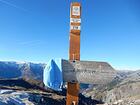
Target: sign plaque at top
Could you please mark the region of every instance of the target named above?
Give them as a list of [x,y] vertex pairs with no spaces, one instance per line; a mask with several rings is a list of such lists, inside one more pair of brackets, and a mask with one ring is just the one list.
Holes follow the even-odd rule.
[[79,35],[81,30],[81,4],[77,2],[75,2],[71,4],[71,8],[70,17],[70,32],[72,33],[76,33],[74,34]]
[[71,9],[70,18],[75,18],[80,19],[81,17],[81,4],[77,2],[75,2],[71,4]]
[[72,9],[72,15],[75,16],[80,16],[80,6],[73,6]]

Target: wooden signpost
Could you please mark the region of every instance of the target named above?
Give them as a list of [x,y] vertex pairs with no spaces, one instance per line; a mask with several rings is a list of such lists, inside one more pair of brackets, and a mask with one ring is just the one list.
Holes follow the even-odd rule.
[[[98,84],[106,84],[112,80],[116,75],[116,71],[106,62],[88,61],[80,61],[80,42],[81,24],[81,4],[76,2],[75,2],[71,4],[70,21],[70,39],[69,56],[69,60],[62,60],[62,67],[63,79],[66,83],[67,81],[67,96],[66,105],[78,105],[79,97],[78,99],[79,91],[79,83]],[[41,74],[35,74],[28,79],[28,80],[32,80],[36,81],[37,84],[38,82],[38,80],[34,78],[39,78],[40,82],[39,80],[40,84],[43,80],[43,74],[42,72],[38,72]],[[23,71],[23,77],[24,79],[24,75],[28,74],[27,71]],[[10,73],[8,70],[4,72],[6,72],[12,74],[12,70]],[[17,76],[16,79],[21,78],[21,76]],[[15,66],[7,65],[8,66],[11,68]],[[31,75],[33,74],[28,73]],[[0,76],[4,76],[2,75],[0,75]],[[15,76],[12,77],[15,78]],[[31,70],[33,70],[32,68]],[[1,72],[0,74],[2,74]]]
[[[69,60],[73,61],[78,60],[80,60],[80,40],[81,24],[81,4],[76,2],[71,4],[70,20],[70,41],[69,56]],[[79,97],[78,99],[79,91],[79,86],[78,82],[74,81],[70,81],[72,82],[68,82],[67,85],[67,98],[66,105],[78,105],[78,103]]]
[[100,84],[106,84],[112,81],[112,80],[116,75],[116,71],[106,62],[87,61],[80,61],[80,42],[81,24],[81,4],[76,2],[72,3],[71,2],[70,21],[70,39],[69,56],[69,60],[62,60],[63,79],[66,83],[67,81],[67,96],[66,105],[78,105],[78,103],[79,97],[78,99],[79,91],[79,83]]

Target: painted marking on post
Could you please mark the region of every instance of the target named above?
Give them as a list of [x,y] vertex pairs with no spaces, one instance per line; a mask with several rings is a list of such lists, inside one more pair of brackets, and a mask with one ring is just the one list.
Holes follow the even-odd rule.
[[81,26],[72,26],[71,24],[70,29],[73,30],[81,30]]
[[81,19],[79,18],[70,18],[70,23],[81,23]]

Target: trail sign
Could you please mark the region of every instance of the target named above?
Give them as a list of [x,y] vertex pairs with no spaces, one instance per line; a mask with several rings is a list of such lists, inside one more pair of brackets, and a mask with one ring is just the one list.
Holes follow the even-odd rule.
[[71,26],[71,30],[81,30],[81,27],[79,26]]
[[73,5],[72,8],[72,15],[75,16],[80,16],[80,6],[76,5],[77,6]]
[[75,18],[71,18],[70,21],[72,23],[81,23],[81,19]]
[[109,82],[115,77],[116,73],[114,69],[107,63],[105,62],[87,61],[80,61],[80,42],[81,24],[81,4],[76,2],[75,2],[71,4],[70,21],[70,40],[69,57],[69,61],[65,60],[62,61],[63,77],[64,81],[67,82],[68,82],[67,87],[67,98],[66,105],[78,105],[79,85],[79,83],[99,84],[105,84]]
[[74,82],[90,84],[106,84],[112,81],[112,79],[116,76],[116,72],[111,66],[111,65],[106,62],[89,61],[74,61],[62,60],[63,77],[63,80],[66,82]]
[[81,28],[81,4],[79,3],[75,3],[77,2],[71,4],[71,10],[70,14],[71,12],[70,17],[70,32],[72,33],[76,33],[80,34]]

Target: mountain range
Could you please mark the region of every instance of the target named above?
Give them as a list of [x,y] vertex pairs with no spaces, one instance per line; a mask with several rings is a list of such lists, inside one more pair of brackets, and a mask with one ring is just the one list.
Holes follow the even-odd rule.
[[[127,70],[129,71],[123,70],[117,70],[117,74],[113,81],[108,84],[103,85],[89,84],[80,84],[81,89],[80,90],[81,94],[79,96],[80,98],[79,105],[96,105],[100,103],[100,105],[140,105],[140,70],[135,71]],[[14,95],[16,91],[17,93],[21,91],[30,94],[29,96],[36,97],[38,97],[36,95],[32,96],[31,94],[35,93],[34,92],[34,91],[38,91],[37,95],[44,97],[47,97],[47,101],[48,100],[54,101],[56,105],[64,105],[66,101],[66,88],[65,91],[60,92],[50,91],[43,90],[42,77],[43,79],[43,71],[46,65],[46,64],[39,63],[37,64],[29,62],[6,62],[1,61],[0,64],[0,84],[1,92],[3,88],[3,92],[6,89],[14,91]],[[6,93],[0,95],[0,102],[4,103],[4,98]],[[43,94],[48,94],[51,96],[46,96],[42,95],[42,90],[43,91],[47,91]],[[46,105],[44,104],[38,103],[38,105]],[[32,100],[33,105],[34,105],[34,101]],[[7,98],[10,99],[12,98]]]

